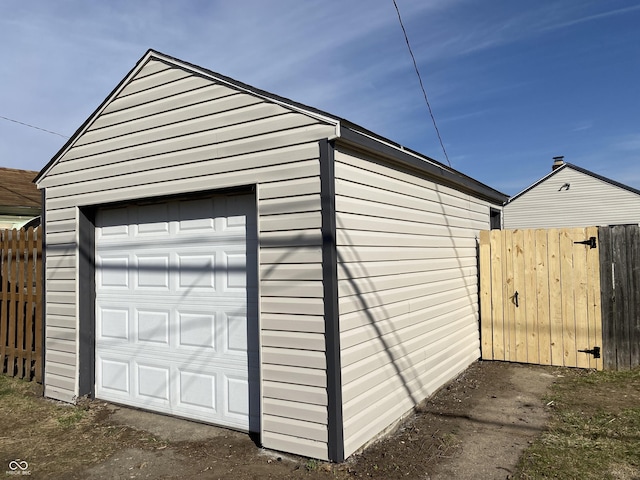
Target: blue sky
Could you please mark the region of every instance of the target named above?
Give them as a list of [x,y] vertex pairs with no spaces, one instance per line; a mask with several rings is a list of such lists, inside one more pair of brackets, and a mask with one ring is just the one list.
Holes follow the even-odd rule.
[[[181,0],[115,0],[95,2],[76,0],[2,0],[0,7],[0,40],[1,64],[0,115],[70,137],[150,47],[268,91],[335,114],[445,163],[391,0]],[[640,2],[617,0],[538,0],[534,2],[500,0],[397,0],[452,167],[510,195],[518,192],[550,171],[553,156],[564,155],[567,161],[640,189]],[[67,139],[0,118],[0,166],[41,170]]]

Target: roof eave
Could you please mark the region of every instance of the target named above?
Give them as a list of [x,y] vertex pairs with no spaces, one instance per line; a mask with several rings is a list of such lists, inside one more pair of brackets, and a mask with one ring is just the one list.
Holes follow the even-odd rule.
[[561,166],[550,172],[546,175],[527,187],[523,190],[515,195],[509,198],[506,204],[508,204],[520,197],[540,184],[556,174],[571,164],[566,163]]
[[392,160],[410,169],[427,175],[446,185],[468,193],[497,205],[503,205],[509,197],[505,194],[494,189],[437,161],[372,133],[355,128],[354,124],[344,125],[348,122],[343,122],[340,135],[336,142],[370,152]]

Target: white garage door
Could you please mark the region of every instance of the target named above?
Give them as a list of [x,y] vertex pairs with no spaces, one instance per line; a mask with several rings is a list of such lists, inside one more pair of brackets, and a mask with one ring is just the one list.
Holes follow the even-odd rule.
[[99,210],[96,220],[96,397],[106,400],[245,430],[249,429],[249,366],[247,332],[247,275],[246,270],[247,220],[252,218],[252,196],[243,195],[129,206]]

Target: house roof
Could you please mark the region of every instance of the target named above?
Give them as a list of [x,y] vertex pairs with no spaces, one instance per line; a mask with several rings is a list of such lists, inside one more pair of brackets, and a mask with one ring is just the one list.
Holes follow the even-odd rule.
[[13,209],[18,208],[40,208],[41,204],[41,195],[33,182],[38,172],[34,171],[14,169],[0,167],[0,208],[4,208],[9,207]]
[[40,172],[34,181],[38,182],[88,128],[110,102],[151,58],[191,71],[194,74],[248,93],[334,125],[337,133],[331,140],[382,155],[410,168],[434,177],[442,183],[495,203],[502,204],[507,200],[508,196],[442,163],[374,133],[345,119],[323,111],[251,86],[207,69],[150,49],[144,55],[95,111],[80,127]]
[[621,183],[603,176],[583,168],[573,164],[565,162],[565,163],[520,192],[509,199],[506,203],[511,203],[537,186],[542,183],[561,172],[563,170],[569,168],[602,181],[640,196],[640,191],[627,185]]

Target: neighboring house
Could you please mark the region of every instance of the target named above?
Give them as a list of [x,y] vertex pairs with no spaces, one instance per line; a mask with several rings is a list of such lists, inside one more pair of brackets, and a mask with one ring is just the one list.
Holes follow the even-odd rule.
[[503,225],[505,229],[552,228],[616,225],[620,224],[640,224],[640,191],[582,168],[572,164],[564,162],[563,157],[554,157],[553,167],[550,173],[510,199],[505,205],[503,211]]
[[264,447],[339,462],[369,442],[479,357],[477,237],[508,198],[503,194],[448,167],[338,117],[252,87],[198,66],[150,50],[39,174],[36,183],[45,192],[46,228],[46,335],[45,396],[71,402],[84,395],[256,433]]
[[6,229],[19,228],[31,221],[40,215],[41,209],[41,195],[33,181],[38,174],[36,171],[20,170],[0,167],[0,229]]

